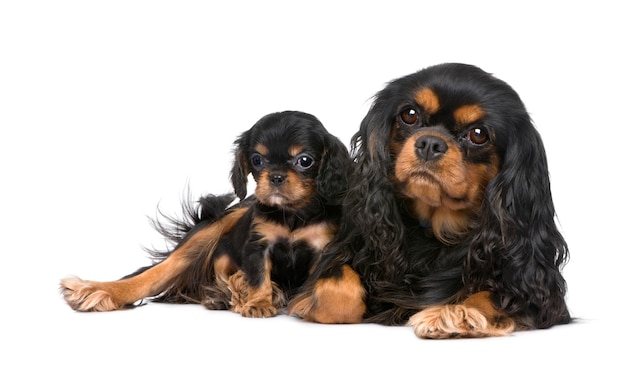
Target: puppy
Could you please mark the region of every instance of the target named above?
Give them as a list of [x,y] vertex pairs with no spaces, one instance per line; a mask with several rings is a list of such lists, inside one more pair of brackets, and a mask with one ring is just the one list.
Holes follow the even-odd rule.
[[[60,289],[69,306],[78,311],[108,311],[131,307],[138,301],[150,296],[156,301],[174,303],[201,303],[210,309],[230,309],[248,317],[265,317],[275,315],[307,277],[319,253],[334,235],[341,215],[340,197],[345,193],[352,162],[345,146],[325,129],[319,120],[312,115],[296,111],[286,111],[265,116],[235,141],[235,158],[231,173],[233,188],[241,202],[231,206],[234,195],[204,196],[196,207],[188,203],[183,205],[184,218],[165,217],[166,221],[154,220],[156,229],[175,244],[174,250],[162,252],[151,251],[156,263],[116,281],[106,282],[86,281],[76,277],[61,280]],[[256,182],[255,194],[247,198],[247,183],[250,173]]]
[[460,64],[443,64],[430,67],[390,82],[375,98],[352,141],[357,167],[346,194],[342,223],[336,238],[326,249],[319,266],[289,307],[290,312],[308,320],[325,323],[372,322],[394,325],[409,324],[420,338],[480,337],[506,335],[515,330],[541,329],[572,321],[565,302],[566,283],[560,271],[569,257],[568,248],[556,225],[545,151],[542,141],[517,93],[507,84],[475,66]]

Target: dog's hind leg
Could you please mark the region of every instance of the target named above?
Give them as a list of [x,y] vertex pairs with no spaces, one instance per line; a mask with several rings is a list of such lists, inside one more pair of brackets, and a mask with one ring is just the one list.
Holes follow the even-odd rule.
[[65,300],[72,309],[79,311],[111,311],[130,307],[138,301],[144,298],[157,295],[167,289],[173,280],[195,261],[194,255],[206,251],[200,251],[209,247],[215,247],[223,235],[231,231],[237,222],[247,210],[247,208],[240,208],[230,212],[223,217],[198,230],[176,248],[168,257],[158,264],[119,280],[106,282],[84,280],[77,277],[70,277],[60,280],[60,290]]

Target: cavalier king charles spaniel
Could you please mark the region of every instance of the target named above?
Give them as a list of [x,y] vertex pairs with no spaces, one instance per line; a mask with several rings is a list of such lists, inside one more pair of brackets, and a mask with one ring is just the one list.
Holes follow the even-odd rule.
[[[231,173],[233,188],[240,201],[232,205],[235,195],[205,196],[197,204],[183,203],[183,219],[165,216],[166,221],[153,220],[154,227],[176,246],[165,252],[151,251],[155,263],[117,281],[103,282],[82,280],[76,276],[61,280],[60,290],[70,307],[78,311],[108,311],[131,307],[148,296],[155,301],[173,303],[200,303],[211,309],[229,309],[248,317],[272,317],[285,307],[289,298],[307,278],[320,252],[333,237],[341,216],[341,196],[345,193],[352,164],[347,147],[325,129],[319,120],[312,115],[296,111],[286,111],[265,116],[235,141],[235,158]],[[250,173],[256,182],[255,194],[247,198],[247,183]]]
[[542,140],[519,96],[508,84],[475,66],[450,63],[433,66],[392,81],[376,95],[371,107],[351,141],[356,166],[344,198],[344,211],[338,235],[324,250],[319,265],[289,306],[289,312],[308,320],[323,323],[371,322],[390,325],[410,325],[420,338],[484,337],[506,335],[518,330],[541,329],[572,321],[565,301],[566,284],[561,271],[569,256],[567,245],[557,228],[546,157]]

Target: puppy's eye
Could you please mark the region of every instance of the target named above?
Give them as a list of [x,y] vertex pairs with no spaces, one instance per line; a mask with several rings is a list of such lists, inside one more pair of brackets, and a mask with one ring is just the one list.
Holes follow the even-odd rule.
[[261,155],[257,153],[255,153],[251,156],[250,161],[253,167],[258,168],[262,167],[264,163],[264,161]]
[[467,138],[473,143],[477,145],[482,145],[486,143],[489,139],[489,138],[488,134],[486,130],[481,128],[472,128],[468,133]]
[[418,120],[419,118],[419,114],[417,110],[412,108],[408,108],[401,112],[399,116],[402,122],[406,124],[411,125],[415,124]]
[[307,169],[311,167],[314,163],[314,159],[311,157],[307,155],[302,155],[298,157],[297,158],[295,162],[295,166],[300,168],[303,169]]

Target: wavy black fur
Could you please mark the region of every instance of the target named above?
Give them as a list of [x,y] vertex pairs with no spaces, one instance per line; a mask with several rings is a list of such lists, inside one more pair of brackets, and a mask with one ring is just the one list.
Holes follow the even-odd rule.
[[[555,223],[555,211],[551,195],[547,161],[542,141],[517,93],[507,84],[474,66],[459,64],[441,64],[392,81],[376,95],[372,105],[352,140],[352,147],[357,167],[344,202],[344,215],[337,239],[328,247],[316,272],[307,286],[312,287],[315,279],[338,276],[341,264],[350,264],[360,275],[367,292],[367,308],[366,321],[387,324],[405,324],[410,316],[428,306],[456,302],[475,292],[485,290],[493,292],[492,303],[515,320],[518,329],[544,328],[570,322],[571,318],[565,303],[566,284],[560,272],[569,255],[567,246]],[[396,191],[389,178],[395,162],[389,148],[389,139],[396,116],[417,89],[426,85],[449,98],[467,99],[467,103],[479,103],[486,112],[500,162],[499,173],[487,186],[480,211],[470,220],[470,230],[452,244],[445,244],[435,238],[427,227],[405,209],[406,199]]]
[[[346,146],[336,137],[329,133],[315,116],[300,111],[285,111],[266,115],[251,128],[240,135],[234,142],[234,158],[230,176],[235,194],[207,195],[194,202],[189,192],[181,202],[182,216],[166,215],[159,210],[157,218],[152,219],[152,226],[172,244],[172,248],[163,251],[147,249],[153,259],[153,265],[140,269],[124,278],[131,277],[141,273],[161,262],[182,246],[193,234],[205,228],[233,210],[244,208],[249,209],[237,223],[232,232],[224,234],[214,246],[200,246],[193,252],[186,255],[193,261],[171,283],[165,291],[153,298],[156,302],[179,303],[202,303],[211,308],[226,309],[230,307],[227,291],[220,285],[215,285],[214,258],[227,253],[237,267],[242,267],[245,244],[260,236],[252,230],[255,216],[285,226],[293,230],[324,222],[334,223],[339,221],[341,210],[340,202],[346,191],[352,163]],[[308,204],[295,208],[287,206],[262,204],[255,194],[248,196],[247,188],[248,178],[252,172],[250,160],[258,144],[264,144],[279,157],[294,145],[302,146],[316,160],[315,169],[308,170],[305,174],[314,175],[315,189]],[[313,251],[300,244],[287,248],[281,243],[271,247],[271,255],[274,261],[272,269],[272,280],[280,286],[285,294],[290,295],[303,283],[315,258]],[[256,280],[253,275],[247,274],[252,281]],[[238,197],[238,203],[232,203]]]

